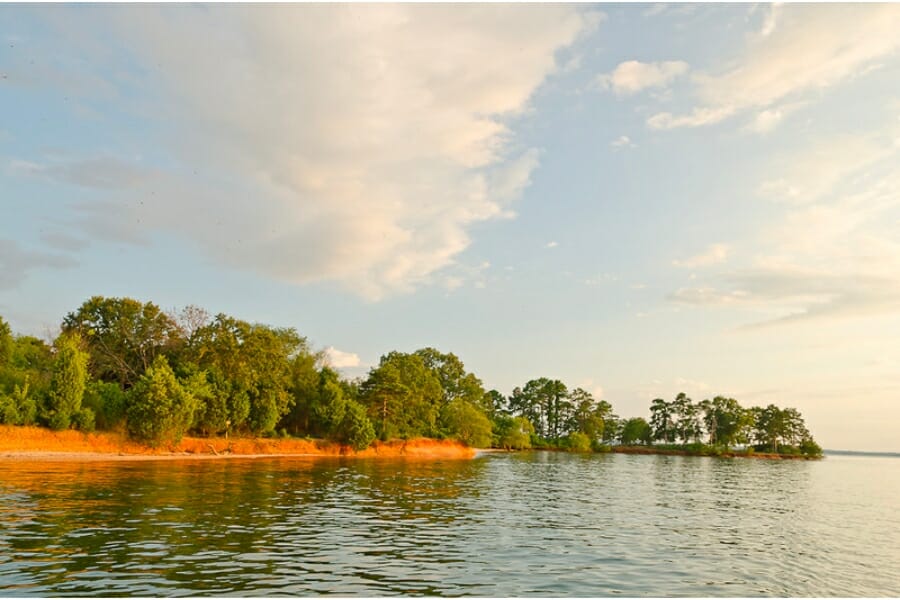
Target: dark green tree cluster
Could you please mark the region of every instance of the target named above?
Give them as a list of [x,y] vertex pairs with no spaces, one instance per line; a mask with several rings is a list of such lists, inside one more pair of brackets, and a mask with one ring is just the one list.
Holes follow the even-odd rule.
[[61,333],[52,346],[29,336],[14,337],[5,321],[0,318],[0,423],[23,425],[37,424],[59,429],[99,429],[126,431],[135,439],[153,445],[173,443],[189,432],[205,435],[232,434],[272,435],[277,431],[321,437],[363,449],[374,439],[374,430],[353,384],[341,381],[295,330],[253,324],[222,314],[212,317],[198,307],[189,307],[177,314],[168,314],[152,303],[126,298],[107,298],[93,297],[63,319]]
[[607,426],[615,421],[611,405],[604,400],[597,400],[587,391],[580,388],[569,390],[563,382],[546,378],[539,378],[527,382],[524,386],[515,388],[506,403],[506,409],[498,412],[526,420],[532,427],[531,446],[564,448],[576,451],[584,451],[596,448],[606,439]]
[[682,392],[673,401],[653,400],[649,422],[642,418],[618,419],[609,403],[555,379],[537,378],[516,389],[507,397],[496,390],[485,390],[481,380],[467,370],[458,356],[427,347],[411,353],[391,351],[362,380],[342,380],[294,329],[252,323],[190,306],[177,313],[166,313],[151,302],[95,296],[64,318],[59,336],[51,346],[32,336],[13,336],[7,323],[0,318],[0,423],[68,428],[127,431],[135,439],[155,445],[177,442],[187,432],[203,435],[299,435],[328,439],[362,450],[375,439],[426,437],[458,440],[470,446],[516,449],[535,447],[583,451],[602,449],[610,444],[699,443],[705,435],[710,445],[727,448],[742,443],[777,452],[821,453],[797,410],[774,407],[743,409],[734,399],[719,397],[696,404]]
[[637,437],[622,434],[621,443],[630,444],[639,441],[647,445],[652,440],[668,444],[699,444],[704,439],[711,446],[725,449],[739,445],[752,446],[755,450],[787,454],[821,455],[822,451],[809,432],[801,414],[794,408],[780,408],[773,404],[764,407],[743,408],[736,399],[720,396],[694,403],[685,393],[679,393],[672,402],[659,398],[653,400],[650,407],[651,419],[645,430],[642,425],[634,425],[636,432],[639,427],[643,433]]

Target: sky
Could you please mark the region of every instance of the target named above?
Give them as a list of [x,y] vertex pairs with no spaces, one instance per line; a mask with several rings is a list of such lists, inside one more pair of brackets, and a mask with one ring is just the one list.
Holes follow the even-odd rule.
[[0,5],[0,313],[18,333],[52,337],[64,315],[93,295],[134,297],[169,310],[192,304],[254,322],[294,327],[349,377],[363,376],[386,352],[431,346],[457,355],[486,385],[506,393],[536,377],[556,378],[611,402],[619,416],[647,416],[652,398],[731,396],[746,405],[797,407],[820,444],[833,449],[900,451],[900,206],[900,5],[731,4],[357,5]]

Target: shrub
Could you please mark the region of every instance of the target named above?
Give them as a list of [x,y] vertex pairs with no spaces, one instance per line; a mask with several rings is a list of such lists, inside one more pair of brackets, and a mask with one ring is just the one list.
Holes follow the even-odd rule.
[[71,422],[75,429],[86,433],[93,432],[95,428],[95,413],[89,408],[83,407],[76,412],[72,416]]
[[376,437],[374,427],[367,415],[364,407],[359,403],[350,399],[347,403],[343,419],[339,428],[339,441],[350,446],[357,451],[367,448]]
[[808,438],[801,441],[800,448],[801,453],[806,456],[814,456],[812,457],[820,456],[824,453],[822,449],[812,438]]
[[490,447],[492,426],[490,421],[482,411],[467,401],[461,400],[455,400],[446,406],[442,412],[442,420],[450,436],[471,447]]
[[167,442],[173,444],[178,443],[191,425],[197,401],[179,383],[164,356],[158,356],[128,394],[127,424],[129,433],[136,439],[152,446],[157,446]]
[[126,401],[126,394],[117,383],[92,381],[87,384],[82,403],[82,408],[89,408],[94,414],[96,427],[102,430],[112,430],[122,425],[125,419]]
[[567,449],[572,452],[587,452],[591,451],[591,440],[586,434],[579,432],[572,432],[565,439],[564,444]]
[[80,410],[87,380],[87,372],[88,354],[80,348],[80,338],[76,335],[62,335],[56,340],[57,355],[53,368],[50,393],[47,402],[46,418],[50,427],[57,430],[69,428],[72,416]]

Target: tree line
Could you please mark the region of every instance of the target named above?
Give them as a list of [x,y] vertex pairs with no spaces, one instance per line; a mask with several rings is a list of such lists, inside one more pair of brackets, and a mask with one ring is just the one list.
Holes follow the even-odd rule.
[[650,419],[618,419],[609,403],[580,388],[569,389],[558,379],[538,378],[514,389],[509,396],[485,387],[456,355],[427,347],[411,353],[389,351],[362,379],[344,379],[296,330],[252,323],[192,306],[167,313],[151,302],[95,296],[64,317],[57,338],[50,344],[31,336],[14,336],[6,322],[0,317],[0,423],[65,429],[122,431],[141,442],[156,445],[176,443],[184,434],[204,435],[304,436],[322,438],[363,450],[375,439],[426,437],[458,440],[470,446],[515,449],[538,447],[579,451],[604,450],[611,444],[698,442],[705,433],[710,444],[726,447],[742,443],[764,444],[777,450],[814,444],[797,410],[772,407],[743,410],[734,400],[719,397],[696,404],[681,393],[673,402],[653,400]]

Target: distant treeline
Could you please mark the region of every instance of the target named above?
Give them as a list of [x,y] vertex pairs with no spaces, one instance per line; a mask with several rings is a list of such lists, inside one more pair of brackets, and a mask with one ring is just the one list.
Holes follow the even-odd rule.
[[203,436],[223,435],[302,436],[321,438],[363,449],[376,439],[424,437],[456,439],[471,446],[517,449],[536,447],[599,452],[614,444],[705,443],[721,449],[744,444],[775,452],[821,454],[796,410],[775,407],[743,409],[734,399],[718,397],[697,403],[680,393],[674,401],[653,400],[650,421],[640,418],[623,420],[614,415],[611,404],[580,388],[568,389],[561,381],[542,378],[529,381],[506,396],[496,390],[485,390],[481,380],[467,371],[459,357],[427,347],[412,353],[390,352],[363,379],[345,380],[293,329],[254,324],[192,306],[168,314],[151,302],[95,296],[62,320],[60,335],[50,344],[32,336],[13,336],[7,323],[0,317],[0,423],[66,429],[123,431],[139,441],[153,445],[172,444],[188,433]]

